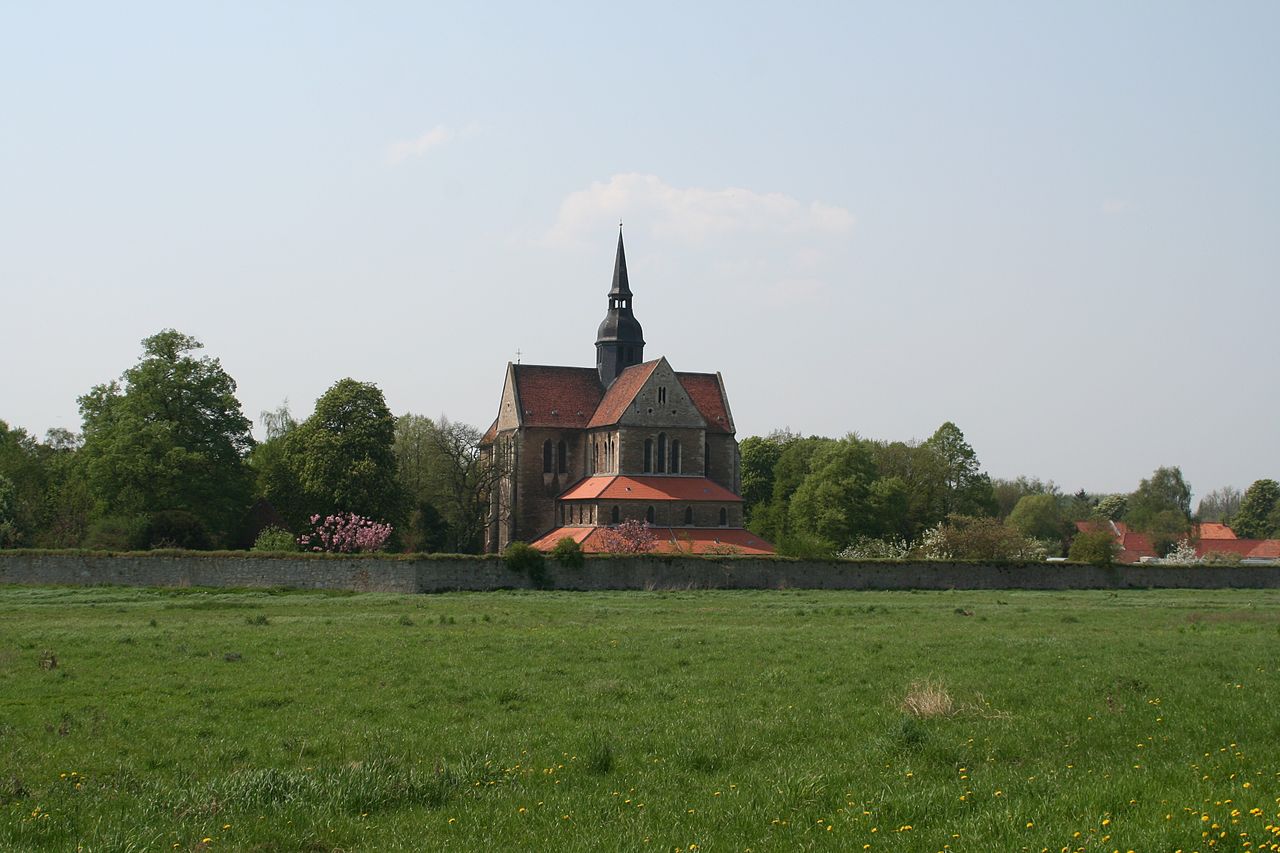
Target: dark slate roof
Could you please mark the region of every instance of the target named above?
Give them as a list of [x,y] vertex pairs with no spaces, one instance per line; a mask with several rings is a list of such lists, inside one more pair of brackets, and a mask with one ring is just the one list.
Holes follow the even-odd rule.
[[609,296],[621,296],[632,297],[632,291],[630,290],[627,270],[622,233],[620,225],[612,284]]

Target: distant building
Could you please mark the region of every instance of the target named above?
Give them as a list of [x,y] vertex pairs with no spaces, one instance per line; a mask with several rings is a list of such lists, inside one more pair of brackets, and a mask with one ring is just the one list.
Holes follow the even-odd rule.
[[497,552],[513,541],[527,541],[546,551],[567,535],[589,552],[603,550],[599,536],[605,528],[627,520],[646,522],[657,536],[659,551],[773,553],[773,546],[743,528],[739,451],[732,417],[721,374],[676,372],[664,357],[645,362],[643,331],[634,314],[621,229],[607,311],[596,335],[596,368],[508,364],[498,414],[482,440],[482,452],[503,474],[491,497],[485,550]]
[[[1202,558],[1213,554],[1238,556],[1241,560],[1258,561],[1280,561],[1280,539],[1239,539],[1228,526],[1215,522],[1204,522],[1193,526],[1190,537],[1198,557]],[[1108,525],[1118,547],[1117,562],[1129,564],[1159,557],[1148,535],[1131,530],[1124,522],[1109,521]],[[1082,533],[1096,529],[1096,523],[1089,521],[1076,521],[1076,526]]]

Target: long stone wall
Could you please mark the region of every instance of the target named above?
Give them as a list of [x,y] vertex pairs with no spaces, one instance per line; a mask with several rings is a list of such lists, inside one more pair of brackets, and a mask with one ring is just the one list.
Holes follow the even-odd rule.
[[[571,590],[736,589],[993,589],[1280,588],[1280,566],[1225,566],[1203,567],[1121,566],[1106,568],[1069,564],[993,565],[962,563],[863,563],[738,558],[590,557],[582,569],[568,569],[548,560],[544,587]],[[51,585],[110,585],[156,587],[290,588],[413,593],[535,587],[529,576],[510,571],[499,558],[458,557],[402,559],[367,557],[337,558],[296,558],[243,555],[40,553],[0,553],[0,584]]]

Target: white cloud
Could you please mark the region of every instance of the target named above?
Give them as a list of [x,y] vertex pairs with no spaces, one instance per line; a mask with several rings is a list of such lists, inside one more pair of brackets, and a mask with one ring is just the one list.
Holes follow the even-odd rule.
[[708,189],[673,187],[654,175],[625,173],[611,176],[606,182],[595,182],[589,188],[571,193],[562,201],[557,220],[547,236],[547,241],[556,244],[573,243],[587,236],[593,237],[599,233],[601,222],[616,218],[641,220],[656,234],[693,243],[701,242],[710,237],[734,234],[840,235],[852,229],[855,219],[847,209],[820,202],[803,202],[782,193],[761,193],[741,188]]
[[443,125],[438,125],[413,139],[397,141],[389,145],[386,152],[388,162],[392,164],[399,164],[410,158],[421,157],[430,151],[443,145],[461,135],[467,134],[474,130],[474,126],[469,126],[460,133],[454,129]]

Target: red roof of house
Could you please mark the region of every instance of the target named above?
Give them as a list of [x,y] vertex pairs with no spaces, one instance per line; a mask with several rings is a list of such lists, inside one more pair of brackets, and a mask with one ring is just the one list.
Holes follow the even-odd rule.
[[1269,539],[1265,540],[1261,540],[1257,545],[1247,556],[1252,558],[1273,559],[1280,559],[1280,539]]
[[[767,555],[776,552],[773,546],[753,533],[741,528],[683,528],[651,527],[657,539],[657,545],[654,550],[659,553],[682,553],[702,554],[722,552],[749,555]],[[559,540],[567,536],[578,542],[586,553],[600,553],[606,550],[601,542],[602,534],[608,528],[598,527],[567,527],[556,528],[532,543],[533,548],[546,551],[552,549]]]
[[1201,540],[1233,540],[1237,539],[1235,533],[1227,525],[1217,522],[1203,522],[1198,525],[1198,538]]
[[618,422],[632,401],[648,380],[658,364],[657,360],[627,367],[616,377],[605,393],[587,427],[607,426]]
[[[1109,522],[1110,531],[1113,535],[1120,549],[1116,559],[1122,563],[1137,563],[1144,557],[1157,557],[1149,536],[1129,530],[1123,522],[1114,522]],[[1096,525],[1089,521],[1076,521],[1076,526],[1079,531],[1088,532],[1096,529]]]
[[587,426],[601,401],[603,394],[597,370],[592,368],[532,365],[513,365],[517,398],[522,411],[519,415],[524,426],[582,428]]
[[1202,539],[1196,546],[1197,556],[1205,556],[1212,553],[1231,554],[1236,554],[1242,557],[1261,559],[1280,559],[1280,540],[1274,539],[1261,540],[1247,539],[1206,540]]
[[695,373],[684,373],[677,372],[676,376],[707,424],[708,432],[732,433],[734,429],[724,398],[720,378],[717,374]]
[[560,496],[559,500],[588,500],[592,499],[694,502],[698,501],[721,502],[742,502],[741,498],[722,486],[707,478],[680,476],[650,476],[598,475],[585,478]]

